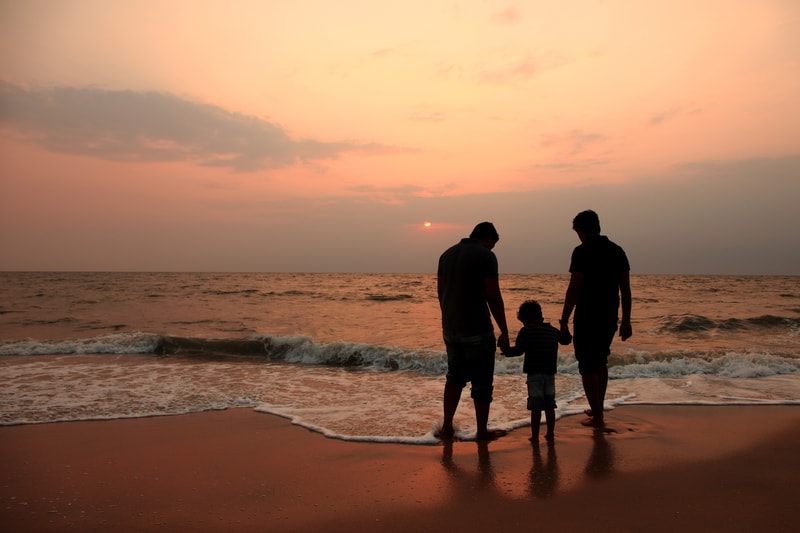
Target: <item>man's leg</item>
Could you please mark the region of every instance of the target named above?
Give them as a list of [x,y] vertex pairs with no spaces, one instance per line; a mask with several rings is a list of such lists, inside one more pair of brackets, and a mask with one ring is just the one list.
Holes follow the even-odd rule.
[[507,434],[505,430],[496,429],[492,430],[488,430],[488,422],[490,407],[490,403],[477,400],[473,400],[476,416],[477,431],[476,436],[476,440],[494,440]]
[[445,385],[443,399],[443,422],[438,437],[444,439],[452,438],[454,434],[453,420],[461,397],[462,388],[448,382]]
[[550,442],[554,440],[555,414],[555,409],[551,408],[545,409],[545,414],[547,429],[545,436],[545,439]]
[[604,413],[603,408],[608,379],[608,370],[606,365],[602,365],[601,367],[590,372],[585,372],[582,376],[583,387],[590,407],[591,415],[591,419],[584,422],[584,425],[599,426],[604,426]]
[[539,439],[541,420],[541,411],[537,410],[531,410],[530,418],[531,430],[531,437],[529,440],[533,443],[538,443]]
[[600,370],[599,374],[600,388],[599,397],[599,401],[602,408],[606,394],[608,382],[608,369],[607,364],[604,364]]
[[607,358],[610,353],[610,348],[616,329],[616,322],[605,327],[596,324],[584,327],[579,331],[576,325],[574,340],[577,358],[580,344],[579,370],[581,374],[584,389],[590,408],[584,412],[591,418],[581,423],[588,426],[602,427],[604,423],[604,415],[603,406],[607,388],[608,378]]
[[488,430],[488,421],[493,391],[493,384],[495,360],[496,341],[494,335],[487,335],[480,342],[469,345],[469,358],[473,364],[471,396],[474,404],[477,430],[476,439],[480,441],[494,440],[507,434],[505,430]]
[[473,401],[476,415],[477,433],[479,435],[488,433],[488,420],[490,408],[490,403],[475,400]]
[[461,398],[462,390],[466,383],[464,376],[467,371],[465,366],[465,359],[462,345],[457,342],[453,342],[445,338],[445,342],[448,364],[448,368],[443,396],[443,418],[442,425],[438,432],[435,436],[441,439],[450,439],[454,437],[455,433],[453,422],[454,417]]

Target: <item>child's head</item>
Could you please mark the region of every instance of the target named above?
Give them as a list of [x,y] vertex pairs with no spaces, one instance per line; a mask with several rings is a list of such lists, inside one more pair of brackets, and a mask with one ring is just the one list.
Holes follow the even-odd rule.
[[540,304],[534,300],[528,300],[520,305],[517,315],[517,318],[524,324],[540,322],[543,320],[542,310]]

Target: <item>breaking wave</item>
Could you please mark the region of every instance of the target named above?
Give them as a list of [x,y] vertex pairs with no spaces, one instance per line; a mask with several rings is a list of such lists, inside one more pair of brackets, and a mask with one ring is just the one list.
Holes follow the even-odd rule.
[[684,333],[701,332],[715,330],[724,330],[729,331],[759,329],[768,329],[783,328],[796,332],[800,329],[800,319],[770,315],[763,315],[744,319],[734,318],[716,320],[701,315],[686,314],[682,315],[673,315],[664,317],[660,320],[659,333]]
[[[429,375],[440,375],[446,372],[446,356],[444,350],[419,350],[390,346],[340,341],[334,342],[320,342],[306,336],[255,335],[231,339],[216,339],[168,336],[146,333],[119,333],[83,339],[0,341],[0,355],[59,355],[82,354],[151,355],[159,357],[175,357],[209,361],[282,363],[370,370],[383,372],[408,371]],[[766,352],[762,350],[740,351],[707,351],[675,350],[658,352],[634,351],[612,353],[609,359],[609,371],[611,379],[647,378],[652,377],[667,378],[698,374],[745,378],[791,374],[800,372],[800,357],[795,353]],[[498,354],[496,361],[496,373],[509,374],[521,372],[522,358],[506,358]],[[559,354],[558,372],[564,374],[578,374],[577,362],[572,352],[564,351]]]

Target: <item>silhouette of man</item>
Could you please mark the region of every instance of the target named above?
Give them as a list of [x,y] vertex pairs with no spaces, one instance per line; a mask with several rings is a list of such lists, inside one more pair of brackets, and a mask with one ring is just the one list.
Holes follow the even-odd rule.
[[[506,321],[504,303],[499,286],[498,262],[492,250],[500,238],[493,224],[482,222],[475,227],[469,237],[463,239],[442,254],[438,262],[437,290],[442,316],[443,336],[447,352],[448,366],[443,401],[444,419],[437,436],[442,439],[451,439],[454,435],[453,419],[459,403],[462,391],[467,382],[471,382],[471,395],[475,409],[478,440],[493,440],[506,434],[504,430],[488,430],[489,411],[492,400],[496,344],[508,345],[508,329]],[[501,332],[496,343],[493,327],[492,316]]]
[[[631,295],[628,259],[623,249],[601,234],[599,218],[595,211],[588,210],[580,213],[573,219],[573,227],[582,243],[572,252],[570,268],[571,277],[566,293],[560,323],[562,334],[569,333],[568,323],[571,313],[575,309],[573,343],[585,393],[590,407],[586,412],[589,418],[581,423],[588,426],[604,427],[603,407],[608,381],[607,361],[614,335],[619,326],[620,337],[624,342],[632,335],[631,318]],[[621,322],[618,315],[621,302],[622,312]]]

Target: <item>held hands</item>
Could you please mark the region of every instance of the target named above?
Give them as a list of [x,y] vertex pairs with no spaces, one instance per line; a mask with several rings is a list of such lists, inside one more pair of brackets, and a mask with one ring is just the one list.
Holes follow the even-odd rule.
[[508,334],[501,334],[498,340],[497,344],[502,354],[507,357],[511,356],[511,349],[510,342]]
[[619,335],[622,341],[625,341],[632,336],[632,328],[630,320],[623,320],[620,324],[619,331]]
[[572,341],[572,336],[569,330],[568,324],[564,322],[561,326],[559,340],[559,344],[564,345],[569,345]]
[[501,333],[497,341],[497,345],[503,352],[510,347],[510,343],[508,335],[508,333]]

